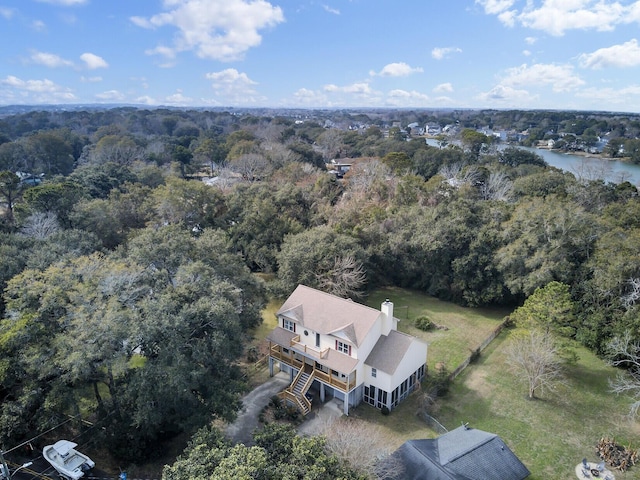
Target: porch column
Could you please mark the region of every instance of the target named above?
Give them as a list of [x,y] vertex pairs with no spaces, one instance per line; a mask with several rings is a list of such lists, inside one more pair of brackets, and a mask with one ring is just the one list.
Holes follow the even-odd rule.
[[274,376],[274,359],[271,357],[269,357],[269,376],[272,377]]
[[292,383],[295,377],[294,370],[294,368],[292,367],[289,368],[290,378],[289,383]]
[[325,387],[324,383],[320,382],[320,399],[321,403],[324,403],[325,401]]
[[345,393],[344,396],[343,408],[343,412],[345,416],[348,416],[349,406],[350,393]]

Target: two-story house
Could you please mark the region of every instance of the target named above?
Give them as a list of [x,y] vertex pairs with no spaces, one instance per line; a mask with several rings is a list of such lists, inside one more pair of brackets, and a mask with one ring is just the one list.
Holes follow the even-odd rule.
[[272,376],[276,366],[290,374],[291,384],[280,396],[298,407],[305,414],[310,411],[311,405],[305,394],[314,383],[318,388],[322,403],[328,395],[343,400],[343,413],[348,414],[349,408],[364,401],[380,409],[385,408],[392,409],[418,387],[426,372],[427,344],[419,339],[398,331],[392,302],[385,300],[379,310],[304,286],[300,284],[277,312],[278,326],[268,335],[269,347],[269,371]]

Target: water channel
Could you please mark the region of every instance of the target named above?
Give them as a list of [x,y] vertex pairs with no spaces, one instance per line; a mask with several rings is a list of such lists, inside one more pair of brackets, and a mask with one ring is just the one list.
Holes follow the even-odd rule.
[[620,183],[627,181],[637,186],[640,184],[640,165],[627,163],[612,159],[586,156],[562,153],[545,149],[521,147],[518,147],[535,153],[541,156],[548,165],[573,173],[576,177],[588,179],[592,180],[599,179],[615,183]]
[[[545,161],[549,165],[569,172],[580,178],[592,180],[598,179],[602,179],[609,182],[620,183],[627,181],[637,186],[640,186],[640,165],[631,164],[612,159],[562,153],[545,149],[525,147],[516,147],[533,152],[541,156]],[[438,147],[437,140],[429,138],[427,144]]]

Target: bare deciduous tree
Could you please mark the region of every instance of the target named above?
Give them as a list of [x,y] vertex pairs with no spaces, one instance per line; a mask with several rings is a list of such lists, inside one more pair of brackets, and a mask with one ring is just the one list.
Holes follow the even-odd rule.
[[45,213],[37,212],[37,213],[30,215],[25,221],[21,231],[23,235],[37,239],[42,240],[52,235],[60,230],[60,226],[57,217],[54,213],[50,212]]
[[463,185],[474,185],[480,178],[480,173],[477,167],[473,165],[468,166],[461,163],[446,164],[439,170],[438,174],[444,178],[448,183],[454,186]]
[[331,422],[324,423],[317,434],[326,437],[326,446],[329,452],[348,462],[354,468],[365,474],[370,478],[377,479],[398,478],[402,476],[402,463],[392,455],[393,451],[388,442],[385,441],[385,437],[380,426],[351,418],[340,418]]
[[536,397],[536,392],[544,392],[545,388],[553,391],[562,380],[562,362],[552,334],[536,330],[533,330],[515,339],[507,350],[507,362],[514,373],[528,384],[528,396],[531,400]]
[[635,418],[640,411],[640,342],[632,339],[630,332],[626,331],[622,336],[617,336],[610,340],[607,346],[607,352],[612,365],[618,367],[627,368],[626,372],[618,374],[615,380],[610,380],[610,385],[611,391],[617,394],[629,394],[633,399],[629,414],[631,418]]
[[620,299],[625,309],[628,310],[633,307],[640,297],[640,278],[632,278],[634,277],[628,279],[626,283],[631,287]]
[[361,288],[366,283],[366,274],[361,263],[356,260],[353,256],[348,255],[344,257],[335,257],[333,266],[328,271],[319,273],[317,275],[320,288],[328,293],[342,297],[357,298],[362,296]]
[[318,137],[317,142],[321,148],[325,159],[330,160],[339,157],[341,153],[341,149],[343,145],[343,132],[337,129],[332,128],[326,130]]
[[481,194],[484,200],[489,200],[508,201],[513,185],[512,181],[508,177],[507,175],[502,172],[494,172],[496,173],[491,173],[481,187]]
[[254,181],[259,179],[269,171],[269,164],[265,157],[262,155],[254,153],[249,153],[239,156],[241,157],[232,162],[232,168],[236,171],[240,173],[245,180]]

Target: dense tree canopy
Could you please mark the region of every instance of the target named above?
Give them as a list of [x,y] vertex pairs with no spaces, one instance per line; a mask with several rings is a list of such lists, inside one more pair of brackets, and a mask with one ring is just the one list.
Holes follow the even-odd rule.
[[256,445],[252,446],[239,445],[231,446],[217,430],[206,428],[198,432],[184,452],[173,465],[166,466],[162,476],[162,480],[206,480],[210,479],[249,480],[255,479],[274,480],[314,479],[319,480],[363,480],[367,477],[346,465],[335,456],[326,452],[324,439],[320,437],[299,437],[292,426],[281,424],[270,424],[254,434]]
[[[107,444],[126,446],[118,455],[133,455],[165,436],[199,427],[214,417],[233,417],[242,383],[236,366],[250,328],[258,325],[266,289],[255,273],[268,274],[270,295],[287,296],[299,282],[346,297],[356,297],[382,284],[407,287],[467,306],[505,306],[517,309],[513,317],[576,339],[601,354],[612,339],[631,331],[632,341],[640,339],[638,304],[640,297],[640,196],[632,183],[610,184],[588,172],[567,173],[547,166],[535,153],[512,146],[494,148],[498,128],[523,142],[562,140],[568,149],[593,144],[594,136],[613,138],[604,154],[636,161],[638,125],[634,118],[571,112],[457,111],[453,112],[321,111],[272,116],[262,111],[246,112],[116,109],[81,112],[32,112],[5,116],[0,123],[0,282],[4,294],[0,302],[0,442],[25,438],[28,432],[45,428],[64,415],[83,411],[102,424]],[[219,468],[229,472],[263,471],[268,444],[245,449],[216,444],[211,449],[193,449],[210,467],[195,462],[189,478],[203,478]],[[442,134],[430,147],[418,130],[395,126],[398,122],[437,125]],[[352,167],[341,180],[326,173],[324,161],[347,156]],[[301,443],[283,449],[306,465],[305,453],[291,448],[321,449],[321,445]]]

